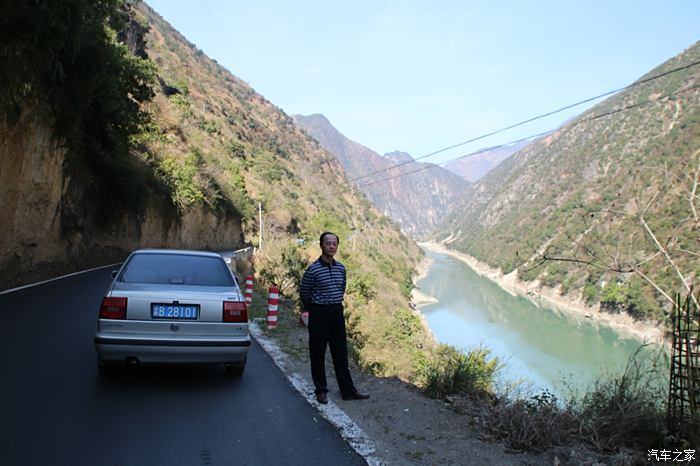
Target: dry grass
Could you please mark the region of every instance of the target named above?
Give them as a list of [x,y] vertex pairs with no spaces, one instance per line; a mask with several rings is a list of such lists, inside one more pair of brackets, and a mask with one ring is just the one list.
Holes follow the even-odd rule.
[[556,397],[546,390],[528,399],[519,398],[512,401],[505,400],[493,406],[490,427],[493,434],[499,439],[506,440],[510,447],[517,450],[528,450],[543,451],[555,446],[565,444],[576,432],[576,418],[570,409],[560,407]]
[[582,397],[575,397],[563,403],[550,393],[545,391],[529,398],[499,399],[499,403],[493,406],[490,427],[492,434],[515,449],[541,451],[558,446],[584,445],[599,454],[606,455],[615,464],[633,464],[646,449],[665,445],[666,430],[665,426],[666,396],[660,386],[661,375],[657,357],[641,357],[641,348],[630,358],[622,374],[606,379],[598,379]]

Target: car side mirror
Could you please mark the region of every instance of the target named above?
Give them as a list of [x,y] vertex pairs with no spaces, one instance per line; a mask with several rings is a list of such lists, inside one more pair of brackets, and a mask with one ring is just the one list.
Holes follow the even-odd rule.
[[116,278],[116,275],[117,277],[119,271],[117,270],[112,270],[111,275],[112,279]]

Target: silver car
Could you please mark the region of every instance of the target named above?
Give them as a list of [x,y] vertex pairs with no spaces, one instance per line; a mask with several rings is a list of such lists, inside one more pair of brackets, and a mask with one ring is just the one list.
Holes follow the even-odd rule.
[[141,364],[162,363],[224,363],[228,375],[239,375],[243,373],[251,343],[248,326],[248,315],[244,298],[236,279],[219,254],[209,252],[157,249],[142,249],[132,253],[118,272],[113,272],[114,279],[101,304],[95,338],[99,372],[103,374],[115,363]]

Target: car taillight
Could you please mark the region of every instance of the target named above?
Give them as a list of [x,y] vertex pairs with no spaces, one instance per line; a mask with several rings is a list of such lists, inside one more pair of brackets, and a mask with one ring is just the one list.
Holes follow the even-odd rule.
[[105,297],[102,302],[99,317],[105,319],[126,319],[127,299],[126,297]]
[[223,322],[231,322],[244,323],[248,321],[247,308],[245,302],[233,301],[224,301],[223,306]]

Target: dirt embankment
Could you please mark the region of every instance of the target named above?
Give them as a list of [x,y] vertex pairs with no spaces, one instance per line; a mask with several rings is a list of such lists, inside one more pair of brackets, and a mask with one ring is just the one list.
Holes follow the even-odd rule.
[[[484,465],[496,465],[511,466],[522,465],[581,464],[562,461],[568,456],[555,452],[515,452],[491,437],[485,425],[490,413],[481,403],[464,402],[458,409],[456,404],[426,397],[412,384],[393,377],[378,377],[364,372],[351,360],[351,371],[355,385],[361,390],[370,393],[370,399],[359,401],[343,401],[336,384],[330,352],[327,352],[326,369],[329,385],[330,405],[320,405],[315,401],[308,359],[308,333],[295,316],[291,305],[281,302],[278,314],[278,327],[267,331],[262,324],[255,336],[295,387],[304,386],[302,395],[326,417],[327,410],[340,408],[360,430],[362,438],[369,439],[369,444],[362,445],[365,457],[371,466]],[[279,352],[271,352],[265,340],[272,341],[280,348]],[[346,425],[340,433],[348,433],[355,429]]]

